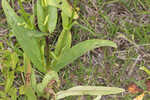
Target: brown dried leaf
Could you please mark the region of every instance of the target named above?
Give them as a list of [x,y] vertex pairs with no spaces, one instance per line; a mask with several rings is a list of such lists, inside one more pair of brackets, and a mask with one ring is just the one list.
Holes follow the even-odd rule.
[[147,87],[147,90],[150,91],[150,80],[147,80],[145,83]]
[[134,94],[139,92],[143,92],[144,91],[135,84],[136,83],[132,83],[128,85],[128,90],[129,92]]

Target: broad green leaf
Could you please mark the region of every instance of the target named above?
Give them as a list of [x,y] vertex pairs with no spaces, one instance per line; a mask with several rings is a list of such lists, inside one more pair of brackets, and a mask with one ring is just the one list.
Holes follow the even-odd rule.
[[44,13],[44,9],[42,5],[42,1],[41,3],[42,0],[37,0],[37,15],[38,25],[39,29],[43,32],[46,32],[47,31],[46,26],[44,23],[46,16],[45,11]]
[[59,78],[57,72],[53,71],[49,71],[44,77],[44,78],[41,83],[40,82],[37,86],[37,89],[38,93],[43,94],[44,93],[44,89],[47,87],[48,83],[49,83],[53,80],[57,80],[56,81],[59,85],[60,81],[59,83]]
[[[17,15],[14,11],[10,6],[6,0],[2,0],[2,4],[7,20],[8,24],[12,27],[10,28],[13,28],[13,32],[17,39],[19,43],[25,52],[29,57],[34,64],[40,71],[44,71],[44,66],[42,66],[41,58],[40,53],[39,46],[38,48],[38,43],[35,41],[37,40],[32,37],[28,35],[31,34],[35,34],[40,32],[33,31],[33,32],[28,30],[24,28],[23,28],[26,24],[23,19],[22,19],[18,16]],[[23,27],[19,27],[16,25],[19,25]]]
[[48,29],[50,33],[54,32],[54,31],[56,27],[57,22],[57,18],[58,14],[57,16],[58,12],[57,14],[57,8],[53,6],[48,6]]
[[55,51],[55,55],[58,56],[59,56],[64,48],[70,48],[71,44],[71,32],[66,30],[63,30],[60,35],[58,39],[58,41],[56,45]]
[[27,96],[27,100],[37,100],[34,90],[31,88],[33,87],[27,86],[25,88],[25,95]]
[[24,20],[22,19],[20,18],[22,17],[17,16],[17,15],[14,11],[10,6],[7,1],[8,0],[2,0],[2,6],[7,19],[8,24],[12,27],[11,28],[14,26],[18,25],[19,24],[25,24]]
[[92,49],[97,48],[102,46],[106,46],[117,47],[115,43],[111,41],[107,40],[91,39],[93,40],[87,40],[76,45],[71,48],[69,48],[63,51],[57,61],[56,66],[55,64],[52,68],[54,69],[52,70],[58,71],[62,68],[66,66],[68,64],[69,64],[75,60],[79,57],[83,55],[85,53],[90,50],[94,50]]
[[47,0],[47,5],[57,7],[61,6],[58,4],[62,1],[60,0]]
[[71,17],[73,12],[72,10],[72,6],[69,4],[67,0],[62,0],[62,12],[68,16],[69,17]]
[[35,31],[29,30],[25,28],[20,26],[17,26],[13,28],[13,32],[15,35],[18,41],[25,53],[30,59],[37,69],[39,69],[39,71],[45,72],[46,70],[44,65],[42,61],[42,58],[39,46],[37,40],[33,37],[32,37],[28,34],[38,34],[38,31]]
[[71,44],[72,37],[71,36],[71,32],[69,30],[69,17],[67,16],[62,12],[61,14],[62,18],[63,31],[61,33],[58,39],[57,44],[55,50],[55,54],[57,57],[61,54],[62,50],[64,50],[66,48],[70,48]]
[[[72,17],[73,11],[72,7],[67,0],[62,0],[62,3],[61,8],[63,13],[69,17]],[[78,16],[77,12],[74,12],[73,18],[76,19],[78,18]]]
[[48,33],[42,32],[38,32],[35,34],[31,34],[33,33],[29,34],[30,37],[34,37],[38,39],[39,38],[41,38],[45,36],[48,36]]
[[63,29],[68,29],[69,27],[69,17],[65,14],[62,12],[61,15],[62,19],[62,23]]
[[56,99],[58,100],[68,96],[72,96],[87,95],[91,95],[95,96],[96,95],[97,96],[102,95],[100,96],[105,95],[107,95],[120,93],[126,91],[123,89],[114,87],[110,87],[98,86],[77,86],[75,87],[74,87],[70,89],[63,91],[58,92],[56,95]]
[[[73,11],[72,7],[68,2],[67,0],[47,0],[47,4],[51,6],[53,6],[61,9],[63,13],[67,15],[68,17],[72,17]],[[78,16],[77,12],[74,12],[74,14],[73,18],[76,19],[78,18]]]

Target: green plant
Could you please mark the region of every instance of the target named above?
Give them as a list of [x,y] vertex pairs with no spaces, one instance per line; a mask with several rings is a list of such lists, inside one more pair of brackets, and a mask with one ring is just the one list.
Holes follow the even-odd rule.
[[[97,39],[87,40],[77,44],[75,46],[71,46],[72,41],[71,29],[73,25],[78,23],[74,20],[78,18],[78,14],[66,0],[37,0],[36,5],[33,10],[33,14],[28,14],[22,8],[20,11],[21,16],[18,16],[10,6],[6,0],[2,0],[2,5],[9,25],[13,34],[16,38],[19,44],[23,51],[21,51],[23,56],[24,64],[23,68],[24,68],[23,72],[25,73],[25,80],[24,85],[20,86],[20,95],[26,95],[26,100],[35,100],[41,96],[48,98],[52,95],[53,99],[59,99],[63,98],[67,96],[76,95],[94,95],[99,96],[95,99],[99,99],[103,95],[114,94],[119,93],[124,91],[124,89],[116,88],[112,87],[92,86],[80,86],[74,87],[65,91],[61,91],[57,93],[54,92],[59,90],[55,87],[59,87],[60,83],[59,78],[57,73],[63,68],[88,51],[98,47],[105,46],[117,47],[116,44],[111,41],[107,40],[101,40]],[[52,44],[48,44],[47,39],[53,34],[57,24],[58,12],[58,8],[61,9],[62,26],[63,28],[57,41],[56,45]],[[43,78],[42,82],[37,82],[36,77],[34,70],[35,68],[39,71],[45,74],[44,78]],[[35,26],[35,20],[37,17],[38,27]],[[55,51],[51,51],[52,47],[54,47]],[[12,84],[9,84],[9,87],[12,87]],[[7,79],[13,79],[12,77]],[[5,88],[9,88],[6,85]],[[34,94],[37,93],[37,96]]]

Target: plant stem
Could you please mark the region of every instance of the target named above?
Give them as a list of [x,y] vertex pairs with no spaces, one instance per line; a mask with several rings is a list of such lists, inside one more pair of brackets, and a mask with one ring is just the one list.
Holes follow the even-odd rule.
[[46,63],[46,68],[49,69],[50,62],[49,49],[49,39],[47,35],[45,38],[46,42],[45,51]]

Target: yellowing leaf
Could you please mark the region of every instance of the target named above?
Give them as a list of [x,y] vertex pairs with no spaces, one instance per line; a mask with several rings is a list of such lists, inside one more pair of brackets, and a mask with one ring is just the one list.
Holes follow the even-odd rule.
[[99,97],[103,95],[115,94],[120,93],[125,91],[125,90],[121,88],[111,87],[97,86],[77,86],[72,88],[71,88],[67,90],[61,91],[56,94],[56,100],[58,100],[64,98],[68,96],[76,96],[87,95],[100,96],[97,98],[101,98]]
[[134,94],[139,92],[143,92],[144,91],[135,84],[136,83],[132,83],[128,85],[128,90],[129,92]]
[[134,100],[143,100],[144,94],[143,92],[142,94],[133,99]]

